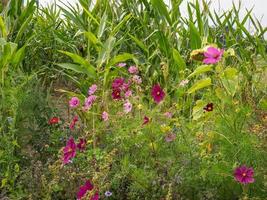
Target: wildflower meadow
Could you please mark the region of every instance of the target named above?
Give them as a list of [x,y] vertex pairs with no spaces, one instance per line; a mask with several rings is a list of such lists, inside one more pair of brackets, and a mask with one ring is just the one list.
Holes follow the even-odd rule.
[[242,2],[219,14],[210,8],[210,0],[195,0],[187,3],[187,15],[183,14],[180,9],[183,0],[171,0],[168,5],[162,0],[81,0],[76,4],[67,3],[53,4],[43,7],[36,0],[2,0],[0,6],[0,140],[0,200],[181,200],[267,200],[267,42],[265,38],[267,30],[253,14],[253,9],[247,10],[245,16],[240,15]]

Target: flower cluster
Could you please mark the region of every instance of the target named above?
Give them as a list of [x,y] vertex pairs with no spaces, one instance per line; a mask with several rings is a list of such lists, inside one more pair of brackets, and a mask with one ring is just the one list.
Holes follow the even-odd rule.
[[[80,200],[86,196],[87,192],[94,190],[94,186],[91,182],[90,180],[87,180],[84,185],[80,186],[80,187],[77,193],[77,200]],[[92,197],[91,196],[90,200],[99,200],[100,196],[99,198],[99,193],[96,191]]]
[[62,158],[63,164],[67,164],[71,162],[71,161],[76,155],[76,153],[77,149],[81,151],[84,151],[86,146],[86,140],[81,138],[80,139],[79,143],[77,145],[75,142],[73,137],[70,137],[67,142],[65,147],[63,149],[63,156]]

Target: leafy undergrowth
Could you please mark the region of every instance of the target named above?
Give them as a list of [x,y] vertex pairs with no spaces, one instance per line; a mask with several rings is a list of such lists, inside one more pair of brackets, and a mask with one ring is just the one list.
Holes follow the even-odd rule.
[[[79,0],[79,6],[66,5],[62,7],[54,5],[40,9],[33,0],[24,5],[22,1],[10,0],[7,5],[1,5],[0,26],[0,65],[1,69],[0,122],[0,178],[1,182],[0,199],[54,199],[58,200],[87,199],[93,200],[104,199],[124,200],[149,199],[161,200],[196,199],[245,199],[263,200],[267,198],[267,114],[266,83],[267,77],[266,42],[264,35],[267,29],[252,17],[250,9],[244,17],[240,17],[240,6],[235,5],[229,10],[220,15],[208,9],[209,3],[205,1],[192,3],[188,3],[188,17],[183,17],[179,9],[182,1],[173,0],[170,7],[166,6],[162,0],[140,1],[131,0],[112,2],[105,0],[100,0],[95,4],[86,0]],[[250,21],[256,32],[252,35],[244,25]]]

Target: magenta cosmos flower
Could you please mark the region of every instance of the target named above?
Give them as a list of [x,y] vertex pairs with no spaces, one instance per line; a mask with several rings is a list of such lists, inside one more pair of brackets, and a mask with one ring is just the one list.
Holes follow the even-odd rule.
[[74,140],[73,137],[70,137],[69,140],[68,140],[66,145],[63,150],[63,162],[64,164],[68,164],[71,160],[71,159],[75,157],[76,153],[76,145]]
[[79,144],[78,142],[77,147],[81,152],[85,150],[86,146],[86,140],[82,138],[80,138],[79,140]]
[[154,100],[157,104],[161,102],[164,98],[165,97],[165,93],[162,88],[161,88],[159,84],[157,84],[153,86],[152,89],[151,94]]
[[99,194],[97,191],[91,198],[91,200],[99,200],[100,199]]
[[84,185],[80,186],[79,190],[77,194],[77,199],[80,200],[85,196],[87,192],[93,190],[94,186],[93,185],[90,181],[91,180],[87,180]]
[[89,95],[93,95],[96,91],[97,90],[97,86],[98,85],[94,84],[89,88],[88,93]]
[[80,101],[78,97],[72,97],[69,102],[69,106],[72,108],[76,108],[78,105],[79,107]]
[[234,173],[234,177],[236,181],[242,184],[246,184],[253,183],[255,181],[253,177],[254,175],[254,171],[252,167],[249,168],[244,165],[242,166],[241,166],[235,169]]
[[124,83],[124,78],[117,78],[113,80],[112,84],[112,88],[115,89],[121,89],[121,88],[125,82]]
[[204,57],[203,63],[208,64],[214,64],[218,63],[221,59],[224,52],[224,50],[218,49],[214,47],[209,47],[206,52],[204,52],[205,59]]

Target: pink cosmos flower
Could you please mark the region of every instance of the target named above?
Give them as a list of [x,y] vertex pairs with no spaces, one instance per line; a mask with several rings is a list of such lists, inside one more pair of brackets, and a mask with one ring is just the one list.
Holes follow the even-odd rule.
[[120,100],[122,98],[121,95],[121,91],[118,87],[118,89],[113,89],[112,94],[112,98],[115,100]]
[[84,185],[80,186],[79,191],[77,193],[77,200],[81,200],[86,194],[87,192],[93,190],[94,186],[93,185],[90,181],[91,180],[87,180]]
[[102,117],[103,121],[108,121],[109,117],[108,113],[105,111],[102,113]]
[[91,95],[85,99],[84,108],[83,107],[84,111],[86,111],[90,110],[97,97],[98,96],[92,95]]
[[171,142],[175,140],[176,138],[176,134],[172,133],[168,133],[165,137],[165,141],[167,142]]
[[77,147],[81,152],[85,150],[86,146],[86,140],[82,138],[80,138],[79,140],[79,144],[78,142]]
[[77,115],[73,117],[75,118],[73,118],[71,123],[70,124],[69,128],[71,129],[69,130],[73,130],[74,129],[76,124],[78,121],[78,116]]
[[126,63],[118,63],[117,66],[120,67],[125,67],[126,65]]
[[205,59],[204,57],[203,63],[208,64],[214,64],[218,63],[221,59],[224,52],[224,50],[218,49],[214,47],[209,47],[206,52],[204,52]]
[[129,73],[132,74],[137,74],[138,72],[138,68],[135,66],[130,66],[128,70]]
[[62,159],[64,164],[68,164],[71,160],[71,159],[75,157],[76,153],[76,145],[74,140],[73,137],[70,137],[69,140],[68,140],[66,145],[63,150],[63,159]]
[[98,85],[94,84],[89,88],[88,93],[89,95],[93,95],[96,91],[97,90],[97,86]]
[[151,95],[156,103],[158,104],[163,100],[165,96],[165,92],[163,90],[160,86],[161,85],[157,84],[153,86],[151,91]]
[[252,177],[254,176],[254,171],[252,167],[249,168],[244,165],[242,166],[241,166],[235,169],[234,173],[234,177],[236,181],[240,183],[245,185],[246,184],[252,183],[256,180]]
[[189,82],[189,80],[187,79],[183,80],[179,83],[180,88],[181,87],[182,87],[186,86]]
[[132,81],[137,84],[140,85],[142,82],[142,78],[140,76],[136,75],[135,75],[132,77]]
[[130,98],[128,97],[132,96],[132,92],[133,91],[129,90],[125,92],[125,98]]
[[149,123],[150,121],[150,120],[146,115],[143,120],[143,125],[145,125]]
[[165,111],[164,116],[168,118],[172,118],[173,114],[170,112],[166,112]]
[[131,112],[132,108],[132,105],[128,100],[124,103],[123,108],[124,106],[124,111],[126,114],[130,112]]
[[69,106],[72,108],[76,108],[78,105],[79,107],[80,101],[78,97],[72,97],[69,102]]

